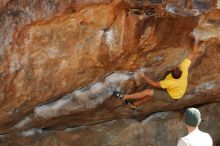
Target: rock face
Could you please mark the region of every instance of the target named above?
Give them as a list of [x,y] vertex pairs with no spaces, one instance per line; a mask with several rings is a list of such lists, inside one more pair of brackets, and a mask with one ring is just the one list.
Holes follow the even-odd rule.
[[[68,0],[60,1],[56,0],[36,1],[32,2],[25,0],[17,1],[9,0],[0,2],[0,31],[1,35],[0,42],[0,130],[2,144],[9,145],[13,144],[22,145],[56,145],[51,141],[55,141],[61,145],[89,145],[108,145],[137,145],[141,140],[140,145],[162,145],[176,144],[179,137],[183,135],[183,125],[175,127],[168,127],[164,130],[172,128],[173,132],[167,142],[163,143],[165,133],[158,136],[158,142],[154,140],[156,135],[166,127],[157,128],[161,121],[147,116],[153,113],[164,111],[181,110],[187,107],[204,105],[200,110],[207,109],[207,116],[210,112],[214,115],[219,114],[213,107],[217,108],[220,90],[220,67],[219,63],[220,55],[219,51],[220,41],[220,12],[218,8],[219,2],[214,0],[200,1],[135,1],[111,0],[74,1]],[[160,80],[164,73],[174,65],[180,63],[191,51],[194,42],[193,35],[203,40],[199,45],[199,57],[192,66],[189,76],[189,82],[187,92],[183,99],[170,104],[155,100],[147,102],[137,110],[133,111],[112,96],[113,91],[117,90],[127,94],[149,88],[136,73],[141,70],[155,80]],[[174,125],[178,125],[181,116],[176,112],[152,115]],[[218,133],[220,129],[219,124],[208,123],[201,125],[212,134],[215,144],[219,144]],[[133,141],[126,141],[124,137],[127,133]],[[82,135],[89,136],[86,140],[82,140]],[[218,123],[219,117],[215,117],[214,123]],[[149,119],[153,120],[153,124],[149,124]],[[62,137],[69,137],[66,142]],[[107,132],[111,130],[109,139]],[[205,105],[214,101],[215,104]],[[142,120],[141,124],[137,119]],[[23,140],[18,140],[21,136]],[[11,143],[8,141],[16,141]]]
[[[138,121],[133,119],[116,120],[95,125],[91,126],[83,126],[75,128],[67,128],[63,130],[49,130],[31,129],[27,131],[18,132],[13,135],[6,135],[1,138],[3,146],[7,146],[14,143],[18,145],[62,145],[60,146],[66,145],[79,146],[77,145],[86,146],[122,146],[126,145],[133,146],[137,145],[140,146],[156,146],[163,145],[176,146],[178,139],[186,134],[185,126],[182,121],[182,117],[180,112],[160,112],[152,115],[148,117],[142,121]],[[199,109],[202,115],[202,121],[199,128],[203,131],[209,132],[215,142],[216,146],[220,144],[219,135],[219,131],[216,130],[220,128],[219,102],[206,105],[200,108]]]

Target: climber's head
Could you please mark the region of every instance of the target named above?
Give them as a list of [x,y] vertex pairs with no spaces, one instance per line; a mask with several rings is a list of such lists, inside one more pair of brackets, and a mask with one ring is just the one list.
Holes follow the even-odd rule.
[[181,69],[177,66],[174,66],[171,71],[171,74],[173,78],[178,79],[181,77],[182,73]]

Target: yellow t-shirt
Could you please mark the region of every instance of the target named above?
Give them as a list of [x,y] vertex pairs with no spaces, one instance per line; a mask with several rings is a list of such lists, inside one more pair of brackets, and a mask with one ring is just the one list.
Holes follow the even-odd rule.
[[162,88],[167,90],[168,94],[174,99],[179,99],[183,96],[185,92],[187,87],[187,83],[188,69],[191,63],[191,62],[192,61],[187,58],[183,60],[179,67],[180,67],[181,71],[182,69],[182,74],[180,78],[178,79],[173,78],[171,74],[171,73],[167,75],[165,79],[161,81],[160,80],[160,84]]

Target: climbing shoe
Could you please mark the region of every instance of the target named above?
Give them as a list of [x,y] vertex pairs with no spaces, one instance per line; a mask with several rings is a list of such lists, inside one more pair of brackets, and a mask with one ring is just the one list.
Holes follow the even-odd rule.
[[129,100],[125,100],[125,103],[129,106],[134,110],[138,107],[137,106],[133,104],[133,102]]
[[114,91],[113,94],[115,97],[121,100],[123,99],[123,95],[119,92],[118,91]]

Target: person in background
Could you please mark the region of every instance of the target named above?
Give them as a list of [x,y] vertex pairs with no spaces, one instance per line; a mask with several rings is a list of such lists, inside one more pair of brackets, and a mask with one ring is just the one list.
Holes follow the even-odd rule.
[[179,139],[177,146],[213,146],[213,142],[211,136],[207,133],[200,131],[198,127],[201,121],[201,115],[199,110],[195,108],[189,108],[185,111],[184,116],[184,120],[188,133],[187,135]]

